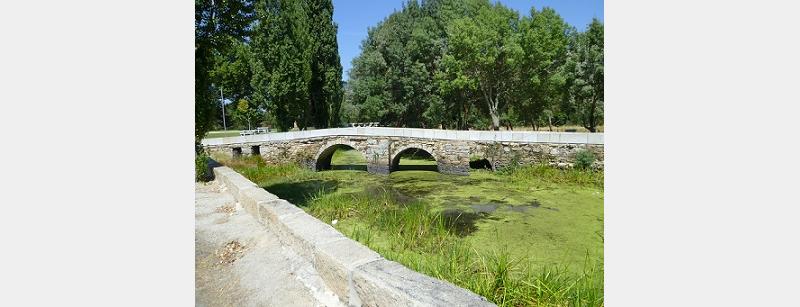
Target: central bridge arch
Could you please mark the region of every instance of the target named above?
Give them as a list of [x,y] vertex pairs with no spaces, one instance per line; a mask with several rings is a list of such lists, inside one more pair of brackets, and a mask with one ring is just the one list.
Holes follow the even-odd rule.
[[[334,142],[329,142],[323,145],[315,157],[315,171],[332,170],[332,162],[333,154],[338,150],[342,149],[349,150],[353,150],[359,153],[366,162],[366,157],[363,151],[359,150],[355,143],[349,142],[336,141]],[[366,166],[364,166],[362,170],[366,170]],[[359,168],[353,168],[356,169],[361,169]]]
[[420,154],[424,156],[430,156],[436,163],[436,165],[429,166],[423,165],[416,167],[411,166],[408,170],[427,170],[439,172],[440,157],[437,157],[432,148],[428,146],[423,145],[419,144],[413,144],[411,145],[405,146],[395,149],[395,150],[390,161],[390,172],[392,172],[400,170],[400,160],[402,156],[409,153]]

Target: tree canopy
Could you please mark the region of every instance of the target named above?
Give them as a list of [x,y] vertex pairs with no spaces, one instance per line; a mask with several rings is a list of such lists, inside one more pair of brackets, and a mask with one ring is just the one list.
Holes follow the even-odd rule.
[[[197,140],[221,122],[222,95],[228,101],[238,102],[224,107],[226,116],[231,116],[240,128],[265,124],[274,126],[280,130],[288,130],[296,125],[302,129],[313,127],[321,128],[339,124],[339,113],[343,95],[341,69],[336,38],[337,27],[333,20],[333,6],[331,0],[196,0],[196,73],[195,132]],[[248,107],[243,110],[241,101],[246,101]]]
[[527,16],[521,16],[514,10],[487,0],[430,0],[407,2],[402,9],[392,14],[369,30],[368,37],[362,42],[361,54],[354,59],[347,86],[342,115],[343,119],[361,121],[379,121],[385,125],[403,127],[440,127],[452,129],[496,129],[501,126],[527,125],[535,128],[544,124],[581,124],[591,131],[602,123],[602,23],[595,20],[585,32],[579,32],[565,22],[555,10],[546,7],[539,10],[532,8]]

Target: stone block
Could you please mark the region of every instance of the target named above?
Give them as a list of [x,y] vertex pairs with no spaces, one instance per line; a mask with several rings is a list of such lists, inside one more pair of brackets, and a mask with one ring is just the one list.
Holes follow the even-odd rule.
[[482,141],[495,141],[496,136],[494,131],[481,131],[479,132],[480,138],[478,138]]
[[257,185],[236,172],[231,173],[223,175],[222,181],[226,186],[229,190],[229,192],[235,196],[239,201],[241,198],[240,191],[249,188],[253,187],[257,187]]
[[256,186],[244,189],[239,191],[239,195],[238,199],[244,208],[246,212],[250,213],[254,217],[258,220],[261,219],[259,214],[258,205],[260,203],[279,199],[278,197],[268,192],[262,188]]
[[274,226],[293,215],[300,214],[306,214],[303,210],[283,199],[271,200],[273,201],[260,202],[256,205],[259,213],[260,222],[265,225],[277,230]]
[[343,302],[347,302],[352,306],[357,306],[361,305],[359,298],[355,293],[351,293],[352,287],[352,272],[360,265],[377,260],[382,259],[379,254],[351,239],[344,239],[322,244],[315,250],[314,265],[315,268],[327,285]]
[[512,139],[512,132],[502,131],[498,132],[496,132],[497,134],[497,141],[505,141],[503,142],[511,141]]
[[279,218],[279,222],[276,224],[283,240],[289,245],[294,247],[295,251],[307,259],[313,259],[315,250],[322,244],[347,238],[331,226],[303,212],[303,213],[289,215],[284,218]]
[[597,144],[601,145],[604,144],[604,134],[602,133],[589,133],[587,137],[587,143],[590,144]]
[[557,141],[558,137],[557,133],[551,132],[539,132],[541,133],[536,133],[535,135],[537,139],[535,142],[541,143],[545,143]]
[[383,259],[364,264],[355,269],[353,273],[353,288],[364,306],[496,306],[484,298],[464,289],[451,284],[413,271],[395,262]]
[[411,133],[410,132],[410,137],[415,138],[425,138],[424,131],[421,130],[423,129],[409,129]]
[[559,143],[578,144],[583,144],[587,143],[588,139],[588,137],[586,133],[560,133]]

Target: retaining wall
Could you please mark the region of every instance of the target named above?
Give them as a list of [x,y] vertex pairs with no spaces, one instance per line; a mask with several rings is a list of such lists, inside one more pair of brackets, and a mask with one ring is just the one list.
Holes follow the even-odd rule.
[[225,185],[246,211],[266,227],[278,235],[281,241],[312,262],[315,268],[330,289],[335,292],[344,303],[354,306],[495,306],[491,302],[465,289],[411,270],[400,264],[386,259],[363,245],[346,237],[331,226],[313,217],[294,205],[266,191],[228,167],[219,167],[212,169],[216,179]]

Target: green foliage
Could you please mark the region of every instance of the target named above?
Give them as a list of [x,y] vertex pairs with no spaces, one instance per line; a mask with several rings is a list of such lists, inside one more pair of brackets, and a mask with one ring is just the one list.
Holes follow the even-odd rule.
[[[348,91],[345,95],[343,120],[352,122],[379,121],[390,126],[431,127],[457,129],[497,127],[501,125],[511,128],[521,125],[534,126],[596,123],[602,122],[602,101],[595,101],[593,109],[584,105],[591,101],[575,95],[576,73],[567,65],[569,56],[575,52],[575,31],[551,8],[531,9],[530,16],[519,17],[515,11],[486,0],[438,0],[434,1],[411,1],[369,30],[368,37],[362,43],[362,53],[354,59]],[[593,49],[593,58],[602,53],[602,45]],[[596,32],[599,22],[588,30]]]
[[240,125],[248,129],[255,129],[254,125],[259,125],[258,119],[262,117],[262,112],[255,107],[250,105],[250,103],[245,99],[240,99],[236,106],[234,117],[239,121]]
[[336,26],[332,20],[333,8],[330,0],[261,0],[256,3],[256,15],[258,19],[252,35],[251,86],[254,90],[253,100],[259,105],[265,106],[276,122],[278,129],[285,131],[292,128],[295,123],[302,129],[312,126],[320,128],[329,126],[332,121],[337,121],[342,97],[341,78],[341,71],[336,40]]
[[308,111],[311,117],[311,122],[317,129],[339,124],[339,114],[343,97],[342,80],[342,69],[338,52],[338,46],[336,38],[337,26],[333,21],[333,6],[331,0],[309,0],[310,26],[309,30],[312,40],[310,95],[310,102]]
[[195,163],[195,181],[207,181],[211,179],[211,171],[209,165],[208,156],[205,152],[201,152],[196,154]]
[[563,20],[553,9],[545,7],[539,12],[533,7],[530,12],[530,17],[524,17],[520,25],[520,43],[525,53],[521,67],[522,81],[521,91],[517,107],[519,119],[531,126],[537,126],[536,121],[541,117],[545,116],[550,117],[562,94],[565,81],[563,74],[559,74],[559,70],[566,60],[568,26]]
[[535,178],[553,184],[568,184],[580,186],[589,186],[602,189],[604,182],[604,172],[591,171],[578,168],[568,169],[560,169],[547,165],[540,164],[538,165],[526,165],[511,169],[500,174],[513,178],[513,181],[522,183],[531,182],[531,178]]
[[592,165],[595,160],[595,156],[591,151],[585,150],[581,150],[576,153],[574,167],[581,169],[591,169]]
[[256,2],[256,14],[259,20],[254,29],[251,42],[253,53],[252,65],[253,75],[251,86],[255,89],[253,99],[257,104],[267,106],[267,110],[275,117],[279,129],[286,132],[296,122],[301,128],[305,128],[308,120],[306,112],[311,78],[311,60],[312,42],[309,33],[307,6],[304,1],[286,0],[263,0]]
[[566,108],[574,111],[575,120],[591,132],[595,132],[597,126],[601,124],[603,116],[604,82],[603,32],[604,26],[595,18],[585,32],[571,35],[567,60],[562,69],[566,79],[565,83],[567,91],[567,95],[565,99]]
[[505,112],[509,101],[516,98],[514,91],[518,86],[521,60],[523,53],[516,31],[518,24],[518,14],[514,11],[498,3],[497,4],[481,7],[475,16],[457,19],[448,25],[448,50],[443,58],[442,65],[447,72],[456,78],[452,79],[466,89],[477,91],[482,97],[492,121],[492,129],[499,129],[501,113]]
[[252,2],[241,0],[220,1],[206,0],[195,0],[195,136],[196,142],[203,138],[206,132],[211,130],[218,115],[218,101],[214,99],[218,88],[214,84],[215,77],[211,72],[214,68],[220,55],[228,53],[231,49],[235,49],[236,42],[243,41],[248,34],[248,29],[253,17],[253,9]]

